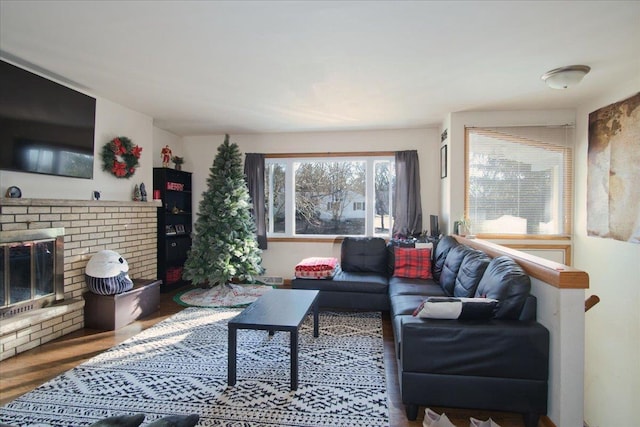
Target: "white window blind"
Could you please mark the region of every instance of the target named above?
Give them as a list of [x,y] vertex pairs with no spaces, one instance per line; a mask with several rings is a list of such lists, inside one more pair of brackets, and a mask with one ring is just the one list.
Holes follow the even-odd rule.
[[465,213],[471,224],[471,232],[475,234],[518,235],[568,235],[571,229],[573,176],[572,165],[572,149],[574,130],[569,126],[551,127],[466,128],[466,194]]

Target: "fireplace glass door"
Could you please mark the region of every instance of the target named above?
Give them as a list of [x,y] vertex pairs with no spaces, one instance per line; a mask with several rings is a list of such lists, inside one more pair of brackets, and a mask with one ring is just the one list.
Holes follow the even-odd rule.
[[0,307],[5,307],[55,294],[55,239],[53,240],[13,243],[0,245],[0,290]]

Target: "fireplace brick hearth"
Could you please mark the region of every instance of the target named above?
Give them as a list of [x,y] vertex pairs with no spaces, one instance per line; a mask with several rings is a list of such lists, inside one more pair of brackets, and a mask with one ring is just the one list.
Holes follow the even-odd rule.
[[128,261],[130,278],[139,279],[156,279],[157,248],[156,243],[157,208],[161,206],[159,202],[95,201],[40,199],[13,199],[1,198],[0,203],[0,231],[21,230],[64,227],[64,300],[47,307],[20,314],[3,320],[0,326],[0,361],[84,327],[84,303],[83,294],[87,291],[84,274],[86,264],[93,254],[106,248],[120,253]]

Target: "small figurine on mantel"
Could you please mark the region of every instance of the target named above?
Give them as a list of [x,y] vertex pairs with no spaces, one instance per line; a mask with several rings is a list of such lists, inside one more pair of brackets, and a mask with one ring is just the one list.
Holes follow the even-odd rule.
[[171,160],[172,154],[172,152],[168,145],[164,145],[166,146],[161,150],[161,154],[163,167],[168,168]]
[[144,183],[141,183],[140,186],[140,191],[141,199],[139,199],[143,202],[147,202],[147,195],[146,188]]
[[139,184],[135,184],[133,196],[133,201],[140,201],[141,196],[140,189],[138,185]]

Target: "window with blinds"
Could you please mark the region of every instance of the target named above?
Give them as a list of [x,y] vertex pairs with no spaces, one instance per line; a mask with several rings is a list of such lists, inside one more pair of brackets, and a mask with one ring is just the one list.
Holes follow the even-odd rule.
[[480,235],[558,236],[571,234],[573,176],[572,161],[573,128],[569,126],[551,127],[466,128],[466,186],[465,215],[470,221],[472,234]]

